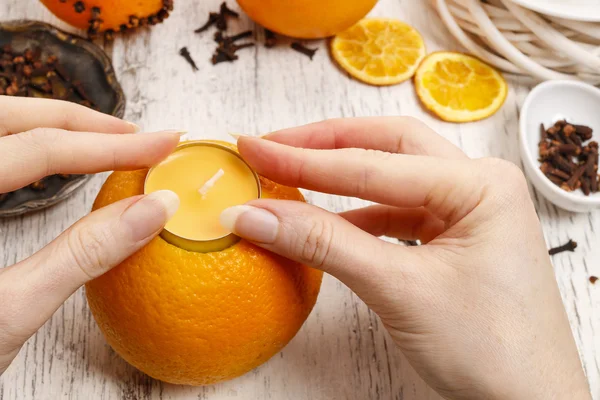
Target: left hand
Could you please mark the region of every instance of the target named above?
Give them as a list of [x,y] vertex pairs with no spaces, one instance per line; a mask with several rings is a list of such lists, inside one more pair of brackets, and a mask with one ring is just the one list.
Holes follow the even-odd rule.
[[[178,206],[178,197],[171,192],[162,191],[146,196],[138,196],[115,203],[84,218],[39,252],[17,264],[0,269],[0,375],[6,370],[26,340],[41,327],[73,292],[86,282],[106,272],[143,246],[158,234]],[[156,164],[173,151],[179,141],[180,134],[174,131],[135,135],[135,125],[75,104],[60,101],[0,96],[0,193],[12,192],[53,173],[82,174],[113,170],[128,170],[142,168]]]

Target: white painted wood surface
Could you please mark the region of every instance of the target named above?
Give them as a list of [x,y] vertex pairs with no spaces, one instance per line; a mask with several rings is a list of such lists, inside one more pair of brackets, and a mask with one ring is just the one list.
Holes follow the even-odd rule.
[[[208,11],[216,9],[221,0],[176,0],[175,11],[165,24],[118,39],[107,48],[128,98],[126,118],[150,130],[187,128],[193,137],[228,139],[227,131],[255,134],[334,117],[400,115],[411,115],[422,119],[473,157],[497,156],[520,164],[517,141],[518,109],[529,89],[523,82],[511,81],[510,95],[501,112],[486,121],[462,125],[443,123],[430,116],[419,106],[411,82],[388,88],[373,88],[351,80],[332,63],[323,42],[313,43],[320,48],[312,62],[285,46],[269,50],[261,46],[241,51],[238,63],[213,66],[208,62],[213,46],[211,34],[197,35],[192,31],[205,21]],[[78,291],[26,345],[0,381],[0,400],[27,399],[422,399],[440,399],[419,378],[393,344],[376,316],[348,289],[330,276],[326,278],[315,310],[295,339],[279,354],[263,366],[234,381],[208,387],[179,387],[152,380],[122,361],[105,342],[88,309],[82,289]],[[592,286],[587,277],[600,274],[600,212],[579,215],[562,212],[531,191],[550,246],[558,245],[572,238],[581,244],[576,252],[554,256],[555,271],[595,400],[600,400],[600,285]],[[105,176],[100,174],[69,200],[49,210],[23,217],[0,221],[0,267],[10,265],[32,254],[88,212]],[[458,48],[426,2],[411,0],[381,0],[372,15],[395,17],[411,23],[423,33],[429,50]],[[1,0],[0,19],[39,19],[72,30],[56,19],[35,0]],[[330,210],[339,211],[364,205],[358,200],[308,194],[309,201]],[[201,70],[195,73],[176,52],[187,45]],[[256,28],[245,16],[237,23],[232,23],[231,31]]]

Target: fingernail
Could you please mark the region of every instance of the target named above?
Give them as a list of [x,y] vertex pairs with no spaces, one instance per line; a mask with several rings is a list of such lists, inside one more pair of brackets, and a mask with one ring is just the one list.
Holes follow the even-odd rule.
[[236,141],[241,137],[246,136],[248,135],[239,134],[235,133],[231,133],[230,131],[229,135],[235,139]]
[[249,135],[244,134],[232,133],[230,131],[229,135],[235,139],[236,141],[240,139],[242,137],[259,138],[261,138],[266,135],[257,135],[259,136]]
[[133,129],[133,133],[139,133],[141,131],[141,127],[138,125],[134,123],[127,121],[123,121]]
[[221,225],[239,236],[251,241],[263,243],[273,243],[277,236],[279,226],[279,222],[276,216],[267,210],[246,205],[232,207],[225,210],[221,213],[220,218]]
[[162,228],[173,216],[179,207],[180,201],[178,196],[174,192],[167,190],[161,190],[147,195],[133,204],[122,214],[121,218],[122,222],[128,225],[131,230],[133,241],[140,241],[147,238]]
[[167,133],[178,134],[180,137],[179,141],[182,142],[187,140],[188,139],[187,136],[188,131],[186,130],[166,130],[161,132],[162,133]]
[[180,135],[178,136],[183,136],[187,134],[188,132],[188,130],[178,130],[174,129],[176,130],[165,130],[161,132],[164,133],[172,133]]

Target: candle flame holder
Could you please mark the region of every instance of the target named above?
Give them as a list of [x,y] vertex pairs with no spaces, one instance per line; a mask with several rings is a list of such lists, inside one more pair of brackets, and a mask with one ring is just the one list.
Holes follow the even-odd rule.
[[[223,236],[205,240],[200,240],[188,238],[174,233],[165,228],[160,234],[160,237],[169,243],[175,246],[188,251],[205,253],[221,251],[226,249],[232,246],[242,239],[233,233],[229,233]],[[200,146],[214,147],[227,152],[235,156],[246,165],[251,172],[256,182],[257,188],[257,199],[261,198],[262,193],[259,176],[241,156],[238,152],[224,145],[209,141],[203,140],[197,140],[195,141],[188,141],[184,142],[177,147],[172,154],[189,147]],[[147,188],[148,178],[152,173],[160,164],[149,169],[144,185],[144,193],[148,195]]]

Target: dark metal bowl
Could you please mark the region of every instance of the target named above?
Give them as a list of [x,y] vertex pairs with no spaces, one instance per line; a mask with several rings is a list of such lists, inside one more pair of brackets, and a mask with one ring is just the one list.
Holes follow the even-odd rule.
[[[122,89],[116,78],[110,59],[101,48],[81,37],[67,33],[48,24],[35,21],[12,21],[10,22],[0,22],[0,47],[9,43],[16,52],[21,52],[28,48],[41,48],[43,57],[53,54],[57,56],[66,71],[72,79],[81,82],[86,93],[100,111],[122,118],[125,110],[125,97]],[[45,208],[55,204],[65,199],[89,179],[89,175],[72,175],[67,178],[56,176],[44,178],[44,190],[35,190],[28,187],[0,196],[0,217],[14,216]]]

